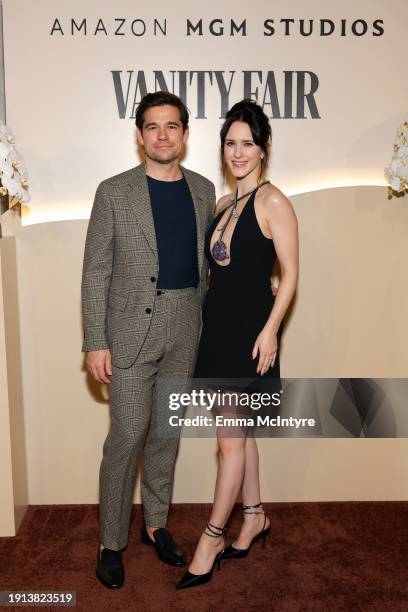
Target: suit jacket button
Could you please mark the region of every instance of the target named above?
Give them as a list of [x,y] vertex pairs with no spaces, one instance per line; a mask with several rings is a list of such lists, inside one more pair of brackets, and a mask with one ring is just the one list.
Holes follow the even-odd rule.
[[153,276],[150,278],[151,282],[156,282],[156,277]]
[[162,291],[160,290],[158,290],[157,293],[158,296],[162,295]]
[[148,315],[149,314],[152,312],[151,308],[146,308],[145,311]]

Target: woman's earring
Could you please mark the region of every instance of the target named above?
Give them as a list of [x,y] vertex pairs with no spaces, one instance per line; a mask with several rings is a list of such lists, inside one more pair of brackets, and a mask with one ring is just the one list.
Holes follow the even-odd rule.
[[263,160],[264,159],[264,155],[263,151],[260,155],[260,159]]

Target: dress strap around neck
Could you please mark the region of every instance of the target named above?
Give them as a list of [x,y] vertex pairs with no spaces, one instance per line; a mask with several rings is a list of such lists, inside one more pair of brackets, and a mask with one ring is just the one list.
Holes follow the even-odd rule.
[[240,200],[249,195],[251,198],[251,196],[256,194],[259,189],[266,184],[270,182],[269,180],[265,180],[253,189],[239,197],[240,198],[233,199],[230,204],[223,208],[218,214],[218,216],[225,212],[227,210],[232,207]]

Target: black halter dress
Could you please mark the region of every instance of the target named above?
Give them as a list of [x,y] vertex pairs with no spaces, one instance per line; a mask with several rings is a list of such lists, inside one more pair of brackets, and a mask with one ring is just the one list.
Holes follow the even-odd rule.
[[[207,292],[203,308],[203,325],[194,378],[212,379],[218,388],[237,388],[237,379],[243,379],[242,390],[260,390],[265,388],[264,383],[275,381],[274,385],[269,384],[268,388],[280,389],[280,376],[279,349],[274,364],[262,377],[256,373],[259,356],[252,360],[252,350],[257,337],[263,328],[269,316],[275,299],[271,287],[271,276],[276,257],[276,253],[273,241],[264,236],[257,221],[254,205],[256,191],[247,200],[237,221],[231,237],[228,265],[219,265],[213,257],[211,251],[211,239],[218,226],[224,210],[215,217],[206,234],[205,243],[205,252],[210,268],[210,286]],[[281,324],[277,335],[279,343],[283,328]]]

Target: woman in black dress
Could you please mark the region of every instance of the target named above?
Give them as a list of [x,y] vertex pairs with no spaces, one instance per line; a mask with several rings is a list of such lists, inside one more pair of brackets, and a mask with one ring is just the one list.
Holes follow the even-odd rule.
[[[296,216],[289,201],[281,191],[264,179],[271,142],[271,130],[268,119],[259,105],[248,99],[232,106],[221,130],[221,153],[224,170],[228,170],[236,184],[235,192],[219,199],[214,220],[207,233],[205,248],[210,267],[210,284],[203,310],[203,328],[198,353],[195,378],[209,379],[211,389],[258,391],[269,388],[261,386],[267,381],[278,381],[280,389],[279,346],[283,318],[295,292],[298,274],[298,241]],[[243,430],[230,434],[224,428],[218,429],[219,465],[212,513],[198,544],[190,568],[176,588],[196,586],[210,580],[215,563],[222,558],[237,558],[246,556],[254,540],[261,537],[265,541],[270,522],[264,512],[260,498],[258,451],[255,438]],[[239,534],[234,543],[225,549],[224,535],[225,525],[241,488],[242,494],[243,523]],[[279,261],[281,272],[279,289],[275,298],[271,286],[271,276],[276,257]],[[238,406],[220,409],[228,416],[240,410]]]

